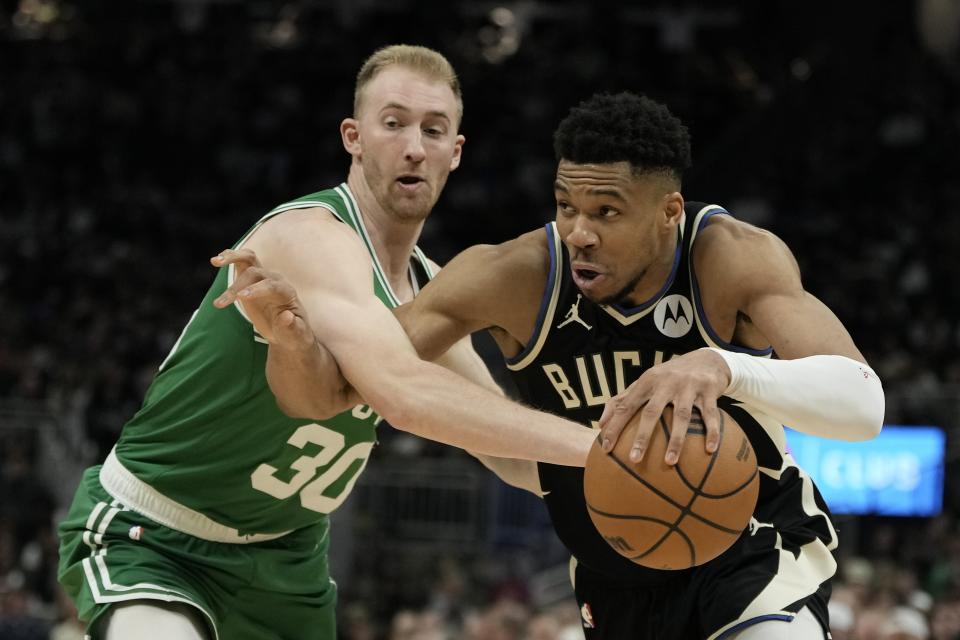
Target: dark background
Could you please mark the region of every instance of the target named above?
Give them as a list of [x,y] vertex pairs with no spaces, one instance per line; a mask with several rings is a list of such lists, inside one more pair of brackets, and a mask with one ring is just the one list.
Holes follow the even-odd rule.
[[[472,243],[502,241],[552,218],[552,130],[571,106],[597,91],[634,90],[667,103],[692,131],[694,165],[683,183],[686,199],[713,202],[780,235],[794,249],[808,289],[836,311],[886,385],[888,423],[941,425],[949,431],[945,515],[932,519],[842,518],[835,638],[848,612],[859,638],[883,638],[911,622],[933,622],[934,638],[960,638],[955,430],[960,424],[960,327],[957,323],[960,177],[960,6],[954,1],[704,3],[530,2],[263,2],[2,0],[0,9],[0,637],[39,638],[71,614],[56,592],[54,525],[83,465],[103,458],[213,276],[206,258],[232,243],[274,204],[342,181],[349,165],[336,128],[352,108],[353,78],[363,59],[379,46],[400,42],[428,45],[446,54],[460,74],[465,100],[464,157],[426,228],[420,246],[441,263]],[[536,500],[501,488],[461,454],[383,429],[383,443],[338,524],[341,540],[333,549],[345,638],[383,637],[413,619],[410,638],[568,638],[539,629],[577,620],[543,585],[564,560]],[[440,509],[402,512],[403,496],[415,495]],[[398,465],[423,470],[414,478],[398,475]]]

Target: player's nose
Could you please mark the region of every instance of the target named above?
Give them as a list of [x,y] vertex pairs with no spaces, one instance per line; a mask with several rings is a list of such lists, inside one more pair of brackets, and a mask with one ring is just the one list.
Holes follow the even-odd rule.
[[582,216],[578,216],[566,238],[566,242],[570,245],[582,249],[594,248],[599,243],[599,237],[590,227],[589,223],[585,221]]
[[406,143],[404,147],[404,157],[407,161],[415,163],[422,162],[425,158],[425,149],[423,145],[422,134],[418,128],[411,127],[409,133],[406,138]]

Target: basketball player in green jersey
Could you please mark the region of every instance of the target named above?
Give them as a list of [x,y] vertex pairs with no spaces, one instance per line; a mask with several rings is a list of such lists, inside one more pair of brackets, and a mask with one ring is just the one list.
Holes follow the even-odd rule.
[[[524,402],[585,423],[604,423],[603,440],[615,441],[624,422],[644,406],[632,457],[639,459],[654,422],[668,403],[676,408],[666,462],[674,465],[694,406],[710,427],[708,450],[718,438],[718,405],[735,416],[754,446],[761,472],[761,494],[750,527],[727,552],[707,564],[684,571],[657,571],[636,565],[613,551],[591,524],[583,497],[582,469],[514,460],[511,479],[544,496],[556,531],[571,552],[574,587],[588,640],[689,640],[697,638],[751,640],[808,640],[828,637],[827,609],[837,536],[827,508],[814,485],[786,451],[783,423],[818,436],[855,440],[875,436],[882,424],[884,400],[881,384],[836,316],[803,288],[793,256],[775,236],[736,220],[721,206],[686,201],[679,192],[681,174],[690,162],[687,129],[661,104],[630,94],[596,96],[572,110],[556,132],[556,222],[500,245],[472,247],[453,260],[417,298],[396,312],[422,357],[436,357],[470,332],[488,328],[502,350]],[[278,275],[247,269],[248,279],[236,285],[264,311],[257,321],[279,329],[272,350],[317,350],[294,289]],[[292,359],[270,385],[287,406],[307,415],[322,411],[323,385],[336,376],[318,377]],[[253,264],[252,255],[229,253],[230,262]]]
[[[321,400],[325,410],[303,419],[285,416],[267,385],[275,355],[303,360],[300,353],[266,349],[275,336],[262,328],[256,307],[247,309],[231,292],[238,272],[221,258],[214,283],[159,370],[139,412],[125,426],[109,458],[85,473],[61,532],[59,580],[74,600],[94,639],[334,639],[336,590],[327,569],[328,514],[345,500],[376,441],[376,425],[384,417],[397,428],[483,454],[582,466],[593,437],[576,423],[527,409],[419,357],[389,309],[410,300],[436,269],[415,246],[423,224],[460,157],[462,104],[456,74],[442,55],[421,47],[393,46],[374,53],[358,74],[353,115],[341,123],[342,142],[352,158],[347,183],[279,206],[262,219],[236,246],[256,250],[265,268],[282,271],[294,284],[324,345],[307,353],[339,380]],[[448,364],[495,388],[469,343],[459,343],[446,356]]]

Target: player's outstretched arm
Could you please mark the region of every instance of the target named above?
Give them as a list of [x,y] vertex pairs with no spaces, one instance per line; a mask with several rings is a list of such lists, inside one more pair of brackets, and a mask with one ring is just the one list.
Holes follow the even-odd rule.
[[[486,328],[498,340],[512,341],[525,333],[520,327],[531,326],[534,320],[523,315],[535,313],[545,284],[550,257],[540,229],[499,245],[476,245],[465,250],[444,267],[413,301],[393,310],[421,358],[432,360],[497,393],[502,393],[479,356],[473,351],[468,335]],[[468,451],[507,484],[543,496],[536,463],[530,460],[498,457]]]
[[745,402],[791,427],[817,436],[847,440],[861,440],[875,437],[881,429],[884,410],[883,387],[836,315],[803,288],[796,262],[788,248],[772,234],[724,216],[718,216],[698,238],[693,258],[702,291],[724,298],[717,306],[741,314],[754,338],[768,341],[780,359],[775,360],[715,349],[701,349],[651,368],[623,393],[610,400],[601,418],[601,441],[609,451],[628,422],[639,410],[640,422],[630,457],[640,460],[646,447],[647,437],[666,404],[674,404],[674,422],[666,456],[668,463],[676,461],[693,407],[699,408],[708,427],[708,449],[715,440],[717,417],[716,400],[721,394]]
[[[370,406],[394,426],[420,436],[487,455],[545,461],[582,467],[593,438],[590,431],[575,423],[532,410],[483,389],[437,365],[421,360],[390,311],[373,295],[370,259],[357,237],[343,225],[312,211],[289,212],[266,223],[247,243],[268,270],[265,279],[244,290],[234,292],[249,311],[251,307],[277,308],[277,292],[265,282],[285,279],[296,292],[297,304],[284,311],[300,310],[298,317],[329,350],[344,376]],[[295,333],[279,331],[264,337],[284,346],[279,352],[294,351],[304,340]],[[326,380],[310,380],[316,393],[325,394]],[[292,336],[294,348],[289,350],[285,341]]]
[[[279,407],[289,416],[316,419],[332,417],[362,402],[361,398],[343,376],[332,354],[317,341],[313,331],[304,320],[305,313],[293,287],[278,275],[263,268],[256,254],[248,249],[224,250],[210,260],[212,264],[219,267],[233,266],[236,276],[229,287],[213,304],[221,309],[239,301],[253,324],[269,343],[266,367],[266,378],[275,395]],[[257,303],[247,300],[251,295],[259,298]],[[325,381],[322,385],[316,385],[315,380]]]
[[[466,337],[460,340],[444,354],[435,360],[436,363],[499,395],[503,395],[502,389],[496,383],[483,361],[473,349],[470,338]],[[471,451],[467,451],[504,482],[514,487],[526,490],[542,498],[545,494],[541,486],[536,462],[523,459],[495,457]]]

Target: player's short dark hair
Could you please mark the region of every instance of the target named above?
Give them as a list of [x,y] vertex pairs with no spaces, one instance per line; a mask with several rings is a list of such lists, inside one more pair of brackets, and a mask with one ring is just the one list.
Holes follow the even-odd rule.
[[667,172],[679,182],[683,172],[691,165],[690,140],[687,128],[666,106],[646,97],[627,92],[615,94],[596,94],[572,109],[559,125],[554,134],[554,145],[557,161],[564,160],[578,164],[605,164],[627,161],[636,174]]

